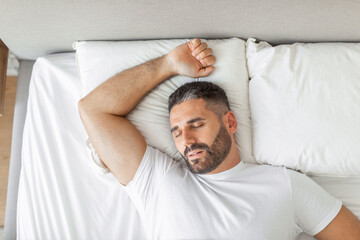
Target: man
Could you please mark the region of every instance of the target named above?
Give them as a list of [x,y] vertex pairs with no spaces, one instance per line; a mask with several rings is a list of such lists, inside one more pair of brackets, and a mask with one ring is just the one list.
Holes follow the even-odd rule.
[[184,158],[187,166],[176,162],[158,150],[148,146],[140,132],[125,117],[147,93],[157,85],[175,75],[183,75],[196,78],[208,76],[214,69],[215,58],[205,42],[195,39],[177,47],[168,54],[117,74],[98,87],[78,103],[80,115],[95,148],[103,163],[124,187],[137,208],[144,223],[149,238],[182,239],[294,239],[301,229],[319,239],[360,239],[360,222],[340,201],[332,197],[304,175],[284,168],[264,165],[246,164],[241,161],[235,145],[234,135],[237,125],[234,113],[230,111],[226,96],[222,89],[211,83],[191,83],[183,86],[173,93],[169,100],[169,104],[171,131],[177,148]]

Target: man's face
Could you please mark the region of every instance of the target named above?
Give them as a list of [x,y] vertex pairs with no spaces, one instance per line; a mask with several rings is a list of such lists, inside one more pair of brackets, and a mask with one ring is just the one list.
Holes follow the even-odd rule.
[[231,138],[227,130],[222,121],[220,124],[218,118],[213,111],[206,109],[206,102],[202,99],[192,99],[184,102],[173,107],[170,113],[170,121],[172,134],[177,148],[184,158],[187,165],[192,172],[200,174],[210,173],[220,165],[229,154],[232,142]]

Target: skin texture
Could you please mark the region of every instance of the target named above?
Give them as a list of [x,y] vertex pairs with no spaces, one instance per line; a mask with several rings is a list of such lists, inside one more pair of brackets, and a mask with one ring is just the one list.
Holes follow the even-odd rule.
[[[215,68],[211,65],[215,64],[216,59],[211,48],[208,48],[206,43],[198,39],[194,39],[177,47],[168,54],[117,74],[99,86],[84,98],[80,100],[78,106],[81,119],[94,146],[102,161],[121,184],[126,185],[132,180],[139,166],[146,149],[146,143],[144,138],[135,126],[125,117],[149,91],[170,77],[177,75],[182,75],[195,78],[208,76]],[[205,144],[211,148],[222,126],[231,138],[231,149],[215,169],[211,169],[205,174],[213,174],[228,170],[240,162],[233,135],[236,131],[237,125],[234,114],[230,111],[226,112],[221,119],[221,123],[213,112],[206,108],[206,103],[201,99],[189,100],[177,105],[171,110],[170,117],[171,129],[177,128],[176,133],[179,137],[174,138],[177,149],[184,154],[186,148],[191,148],[195,143]],[[330,224],[315,237],[319,239],[342,239],[351,240],[360,239],[360,222],[348,209],[343,206],[340,212]],[[190,162],[196,171],[205,167],[206,155],[204,152],[196,157],[199,161]],[[202,127],[197,127],[198,122],[191,122],[191,119],[201,118],[204,124]]]
[[[233,111],[228,111],[221,119],[220,123],[218,117],[213,111],[207,109],[206,102],[202,99],[191,99],[174,106],[170,113],[170,119],[171,129],[175,129],[172,133],[176,147],[186,160],[188,159],[190,154],[197,152],[204,149],[198,148],[193,149],[194,144],[204,144],[212,147],[222,125],[226,135],[230,138],[230,148],[229,152],[216,168],[210,171],[206,171],[206,174],[212,174],[224,171],[230,169],[240,162],[240,158],[236,148],[235,142],[233,134],[236,132],[237,125]],[[197,172],[203,169],[207,165],[209,156],[208,151],[204,151],[195,157],[190,157],[189,166]],[[198,159],[198,162],[193,160]],[[192,149],[190,151],[186,149]]]
[[[204,143],[195,143],[187,147],[186,148],[183,157],[186,162],[187,166],[191,172],[199,174],[205,174],[210,172],[216,169],[223,161],[229,153],[232,144],[230,136],[227,132],[222,123],[221,126],[214,141],[212,145],[210,146]],[[204,127],[201,125],[195,128]]]

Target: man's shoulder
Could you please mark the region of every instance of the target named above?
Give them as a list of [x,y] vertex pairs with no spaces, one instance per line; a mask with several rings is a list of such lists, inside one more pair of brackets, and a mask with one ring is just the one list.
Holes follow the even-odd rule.
[[252,181],[265,183],[270,183],[274,184],[274,182],[281,182],[288,183],[285,185],[289,185],[290,181],[290,178],[288,172],[287,174],[288,169],[287,169],[283,166],[279,166],[264,164],[249,163],[245,163],[245,166],[243,170],[243,176],[248,179]]
[[[183,161],[179,160],[178,160],[174,157],[176,156],[175,154],[171,155],[166,153],[165,151],[159,148],[148,145],[147,146],[146,151],[143,158],[148,157],[163,158],[173,162],[181,165]],[[186,166],[185,163],[184,166]]]
[[244,162],[245,168],[245,169],[262,172],[262,171],[267,172],[285,172],[287,170],[284,166],[280,166],[267,164],[262,164],[252,163],[246,162],[245,164]]
[[153,157],[164,158],[175,160],[173,158],[160,149],[149,145],[147,143],[146,151],[143,158],[149,157]]
[[152,146],[148,145],[147,146],[145,153],[143,157],[142,162],[151,162],[153,166],[163,167],[167,168],[171,166],[171,168],[176,167],[180,168],[184,166],[181,161],[176,160],[161,150]]
[[309,186],[309,184],[316,184],[311,178],[304,173],[301,173],[301,172],[294,169],[286,168],[285,169],[286,173],[293,187],[305,186]]

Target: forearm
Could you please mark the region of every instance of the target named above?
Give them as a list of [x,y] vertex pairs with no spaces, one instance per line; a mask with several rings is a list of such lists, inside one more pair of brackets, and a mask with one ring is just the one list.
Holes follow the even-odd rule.
[[126,70],[115,75],[99,86],[85,97],[81,100],[81,104],[87,108],[87,111],[100,113],[99,112],[124,116],[134,108],[140,100],[143,97],[155,87],[167,79],[175,75],[171,68],[171,64],[166,60],[166,55],[159,58],[154,59],[135,67]]

